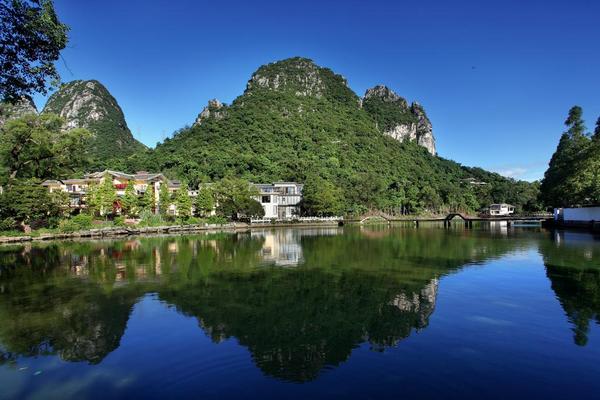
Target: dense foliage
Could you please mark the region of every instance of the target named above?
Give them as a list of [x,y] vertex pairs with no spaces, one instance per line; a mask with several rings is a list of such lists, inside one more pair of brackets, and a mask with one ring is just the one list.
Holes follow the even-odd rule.
[[25,96],[31,95],[35,92],[46,93],[49,84],[55,84],[60,78],[54,64],[67,44],[67,35],[68,27],[60,22],[56,14],[51,0],[0,0],[0,99],[14,102]]
[[50,193],[45,187],[41,186],[39,180],[32,179],[13,181],[10,186],[5,187],[0,196],[0,223],[2,226],[2,230],[10,230],[22,226],[34,225],[34,227],[51,225],[64,215],[68,204],[68,199],[65,193],[60,192]]
[[[215,181],[227,176],[237,176],[255,182],[268,182],[280,180],[308,182],[309,178],[317,177],[331,183],[342,192],[342,211],[360,213],[371,207],[395,213],[439,212],[449,210],[475,211],[494,202],[508,202],[524,210],[536,209],[537,185],[517,181],[477,169],[466,168],[454,162],[430,155],[425,149],[413,143],[401,143],[379,133],[375,121],[378,117],[377,104],[371,104],[368,110],[360,107],[360,98],[346,86],[345,80],[328,69],[319,67],[307,59],[294,58],[260,67],[250,80],[245,93],[224,109],[223,118],[206,118],[199,124],[182,129],[151,152],[139,153],[128,167],[163,171],[169,175],[186,178],[193,187],[205,181]],[[477,178],[487,185],[475,186],[467,182],[467,178]]]
[[112,179],[109,174],[105,174],[101,183],[95,185],[91,185],[88,191],[87,198],[87,210],[93,215],[106,216],[109,214],[113,213],[117,199],[116,189],[113,184]]
[[192,216],[192,208],[193,204],[188,192],[188,188],[187,183],[183,182],[180,187],[175,194],[175,202],[177,209],[178,217],[183,220],[187,219]]
[[196,211],[199,216],[208,216],[212,212],[215,207],[214,195],[212,189],[205,186],[200,188],[196,197],[195,202],[195,207]]
[[548,207],[553,206],[557,207],[596,204],[600,203],[600,117],[597,121],[594,133],[587,133],[583,118],[583,112],[580,106],[575,106],[570,109],[568,117],[565,123],[567,130],[561,136],[557,149],[552,157],[541,185],[541,198]]
[[23,178],[54,179],[68,177],[87,168],[88,164],[87,154],[84,148],[91,135],[87,130],[79,128],[66,131],[61,130],[64,121],[55,115],[51,114],[38,115],[30,114],[20,118],[8,121],[5,125],[0,128],[0,170],[4,179],[0,179],[0,184],[5,184],[7,179]]
[[265,212],[259,202],[253,198],[259,195],[258,190],[247,181],[237,178],[230,178],[228,177],[221,180],[211,187],[211,191],[213,195],[214,202],[217,206],[216,211],[218,215],[235,220],[242,218],[263,217]]
[[29,225],[36,227],[55,225],[60,217],[64,216],[68,208],[68,195],[62,192],[49,193],[47,188],[41,185],[42,180],[50,178],[65,178],[86,168],[87,162],[86,152],[81,150],[90,136],[86,129],[75,129],[65,132],[61,131],[63,120],[55,115],[49,114],[40,116],[30,114],[10,121],[0,128],[0,230],[11,230],[18,226],[27,229]]
[[159,212],[162,216],[166,216],[168,212],[169,208],[171,204],[171,196],[169,192],[167,184],[161,182],[159,187],[158,200]]
[[303,191],[303,196],[301,206],[303,214],[314,216],[331,216],[342,215],[344,211],[343,206],[343,196],[340,189],[330,182],[318,177],[310,177],[304,186]]

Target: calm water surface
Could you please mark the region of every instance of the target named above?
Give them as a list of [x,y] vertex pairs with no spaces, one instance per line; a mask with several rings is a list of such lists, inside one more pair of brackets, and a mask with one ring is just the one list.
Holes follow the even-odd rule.
[[541,231],[535,228],[455,230],[428,228],[350,228],[278,229],[230,234],[137,238],[114,241],[61,242],[0,247],[0,398],[105,398],[114,397],[179,398],[473,398],[600,398],[600,238],[585,233]]

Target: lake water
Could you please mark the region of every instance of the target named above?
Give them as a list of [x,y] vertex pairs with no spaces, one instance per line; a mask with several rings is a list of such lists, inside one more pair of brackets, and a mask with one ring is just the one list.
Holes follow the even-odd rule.
[[600,238],[581,232],[551,232],[533,228],[442,229],[366,227],[255,230],[251,232],[169,237],[140,237],[111,241],[57,242],[0,247],[0,398],[295,398],[443,398],[484,399],[529,398],[563,399],[600,398]]

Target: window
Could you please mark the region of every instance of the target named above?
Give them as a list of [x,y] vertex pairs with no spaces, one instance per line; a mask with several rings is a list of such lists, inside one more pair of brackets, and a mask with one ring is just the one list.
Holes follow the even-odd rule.
[[264,203],[270,203],[270,196],[262,196],[261,202]]

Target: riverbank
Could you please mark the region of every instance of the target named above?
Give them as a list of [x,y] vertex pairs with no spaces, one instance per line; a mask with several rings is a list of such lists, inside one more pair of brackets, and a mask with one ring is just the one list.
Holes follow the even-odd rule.
[[229,231],[283,227],[327,227],[338,226],[338,223],[334,221],[327,221],[319,222],[316,221],[312,222],[288,223],[251,224],[235,222],[224,224],[205,224],[183,225],[169,225],[153,227],[115,227],[92,229],[66,233],[61,232],[57,233],[43,233],[36,235],[0,236],[0,244],[24,243],[27,242],[85,238],[106,238],[130,236],[166,234],[191,233],[211,231]]

